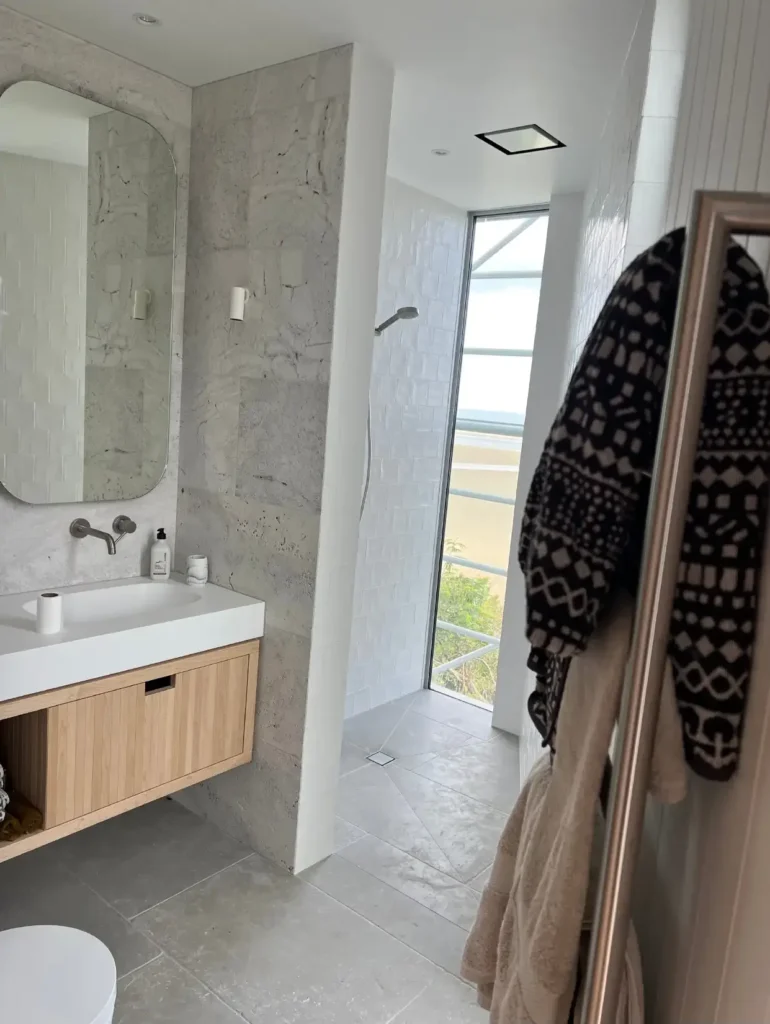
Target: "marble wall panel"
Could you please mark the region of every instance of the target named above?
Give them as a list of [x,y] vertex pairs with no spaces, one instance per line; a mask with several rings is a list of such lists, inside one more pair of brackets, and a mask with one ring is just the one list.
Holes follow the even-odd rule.
[[297,507],[320,513],[328,388],[324,384],[253,379],[242,377],[240,381],[240,401],[236,477],[236,496],[253,498],[282,507]]
[[[0,594],[67,584],[125,577],[147,571],[147,550],[154,528],[164,525],[172,535],[176,519],[182,326],[187,225],[187,204],[192,90],[187,87],[121,57],[39,23],[7,8],[0,7],[0,92],[16,81],[37,80],[62,88],[146,120],[158,130],[173,151],[177,175],[177,227],[174,249],[171,380],[169,458],[168,468],[159,485],[142,498],[134,500],[54,505],[25,505],[0,488],[0,535],[4,539],[0,560]],[[139,523],[137,533],[123,542],[114,557],[108,557],[103,543],[70,539],[68,525],[75,516],[88,517],[96,526],[107,527],[119,513],[128,513]]]
[[[352,47],[345,47],[194,89],[190,225],[177,558],[196,552],[208,554],[213,581],[265,599],[267,612],[260,671],[254,763],[194,788],[183,796],[183,802],[286,866],[293,865],[316,574],[334,301]],[[228,320],[229,295],[235,285],[250,291],[243,323]]]

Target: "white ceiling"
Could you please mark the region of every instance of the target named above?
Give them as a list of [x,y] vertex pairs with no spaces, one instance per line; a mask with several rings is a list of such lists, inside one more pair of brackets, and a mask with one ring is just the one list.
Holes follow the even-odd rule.
[[81,97],[39,82],[19,82],[7,89],[0,97],[0,151],[86,167],[88,163],[88,142],[89,118],[110,109]]
[[[11,7],[121,54],[187,84],[196,85],[352,41],[370,45],[395,65],[396,76],[389,173],[464,208],[483,209],[548,201],[551,192],[581,190],[588,180],[592,155],[643,0],[65,0],[12,0]],[[475,133],[535,122],[568,145],[559,151],[507,157],[474,138]],[[137,9],[162,18],[161,28],[143,28],[131,19]],[[433,148],[450,149],[449,157],[432,156]]]

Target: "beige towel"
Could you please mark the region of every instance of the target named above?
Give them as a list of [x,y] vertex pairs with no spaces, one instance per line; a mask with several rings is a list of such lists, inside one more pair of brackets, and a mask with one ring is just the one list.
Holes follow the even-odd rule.
[[[478,986],[480,1003],[491,1010],[491,1024],[562,1024],[567,1021],[574,993],[576,971],[588,889],[592,844],[601,779],[618,711],[629,646],[633,612],[630,600],[623,599],[584,653],[572,660],[565,687],[559,722],[558,749],[551,765],[549,754],[539,761],[527,780],[501,838],[489,882],[483,894],[476,922],[466,945],[462,967],[463,976]],[[659,715],[650,790],[662,802],[673,803],[685,797],[686,771],[671,674],[667,670]]]

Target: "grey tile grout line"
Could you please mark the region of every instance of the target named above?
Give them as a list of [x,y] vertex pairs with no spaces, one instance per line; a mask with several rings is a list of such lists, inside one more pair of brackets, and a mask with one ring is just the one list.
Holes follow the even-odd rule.
[[[386,772],[390,782],[396,791],[398,795],[404,802],[420,824],[425,830],[427,834],[441,854],[445,857],[447,862],[452,868],[456,870],[455,866],[446,852],[416,810],[403,793],[387,771]],[[427,861],[422,861],[419,857],[415,857],[415,859],[428,866],[446,875],[461,884],[466,884],[458,877],[431,864]],[[400,851],[414,857],[409,851],[404,850]],[[401,849],[393,843],[389,843],[397,849]],[[387,769],[391,766],[385,766]],[[383,839],[382,841],[389,842]]]
[[[457,869],[448,854],[433,834],[416,809],[412,805],[406,796],[400,789],[395,781],[391,777],[391,782],[407,805],[412,811],[420,823],[437,847],[446,858],[448,863],[456,870]],[[465,884],[462,879],[450,875],[450,877],[455,877],[458,882]],[[450,787],[442,787],[447,789]]]
[[[440,965],[402,939],[396,936],[357,910],[349,906],[336,897],[327,892],[319,886],[312,882],[301,879],[300,880],[335,902],[396,942],[418,956],[424,961],[443,973],[464,983],[469,985],[459,974],[455,974]],[[397,1012],[401,1014],[411,1003],[411,1001]]]
[[[333,854],[341,860],[350,865],[357,868],[375,880],[387,886],[433,914],[464,932],[469,935],[469,929],[467,929],[438,910],[428,906],[388,881],[375,874],[362,864],[353,861],[349,861],[338,853]],[[452,882],[467,889],[473,898],[482,895],[471,888],[469,884],[461,881],[446,873],[435,868],[432,869]],[[397,851],[399,849],[385,840],[379,840]],[[344,849],[361,841],[364,837],[343,848]],[[428,867],[433,867],[417,859],[419,858],[412,858]],[[406,851],[398,851],[402,853],[406,853]],[[409,857],[414,855],[406,854]],[[486,866],[482,871],[487,870]]]
[[[474,803],[477,803],[486,808],[496,811],[501,814],[508,815],[512,812],[518,793],[514,797],[511,810],[506,812],[494,804],[488,802],[478,797],[471,797],[466,793],[451,786],[444,782],[440,782],[428,776],[422,775],[418,770],[422,765],[410,768],[410,767],[400,764],[396,757],[394,765],[434,784],[457,794]],[[382,767],[391,768],[389,764]],[[430,761],[424,763],[433,763]]]
[[127,979],[140,972],[166,955],[165,951],[159,946],[158,947],[159,951],[156,956],[121,976],[117,980],[118,983],[122,983]]
[[419,999],[431,988],[433,981],[427,983],[425,987],[410,1000],[403,1008],[399,1010],[392,1016],[388,1018],[388,1020],[383,1022],[383,1024],[393,1024],[397,1019],[400,1016],[404,1013]]
[[[223,999],[200,978],[193,972],[185,967],[159,942],[149,936],[134,925],[134,921],[143,914],[168,901],[163,900],[132,918],[128,918],[87,882],[75,875],[69,868],[65,868],[73,877],[77,881],[81,883],[93,893],[101,902],[115,913],[128,925],[160,951],[157,955],[131,971],[119,977],[118,982],[130,976],[165,956],[181,970],[200,984],[202,988],[212,995],[228,1009],[247,1024],[254,1024]],[[238,864],[258,854],[252,853],[225,867],[175,894],[178,895]]]
[[470,741],[475,741],[481,743],[487,743],[491,737],[479,737],[458,726],[435,719],[421,711],[410,706],[409,711],[441,727],[461,733],[467,737],[467,740],[454,749],[461,749]]
[[336,817],[362,832],[362,835],[343,844],[332,852],[329,856],[337,855],[341,850],[349,848],[352,845],[366,838],[371,837],[372,834],[363,829],[339,815]]
[[244,1015],[221,996],[193,971],[187,968],[181,963],[170,953],[164,949],[163,954],[183,973],[195,981],[209,994],[229,1010],[239,1019],[249,1024],[255,1024]]
[[247,854],[196,881],[165,898],[137,913],[129,917],[121,914],[125,920],[132,924],[141,916],[161,906],[168,901],[213,878],[232,867],[242,863],[254,856],[261,856],[252,850]]
[[408,714],[417,698],[417,694],[421,691],[417,691],[413,696],[412,699],[405,708],[403,713],[385,739],[378,748],[378,750],[382,750],[385,744],[387,744],[392,737],[396,730],[401,724],[406,716]]

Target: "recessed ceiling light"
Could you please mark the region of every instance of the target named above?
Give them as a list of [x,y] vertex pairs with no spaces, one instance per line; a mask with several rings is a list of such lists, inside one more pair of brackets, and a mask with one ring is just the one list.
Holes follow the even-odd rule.
[[431,154],[436,156],[443,157],[448,156],[450,152],[448,149],[440,148],[433,148]]
[[161,20],[153,15],[146,13],[140,13],[138,12],[133,15],[134,20],[139,24],[146,27],[157,27],[162,24]]
[[479,133],[476,137],[506,155],[514,155],[550,149],[564,148],[565,144],[547,132],[536,124],[529,124],[508,129]]

